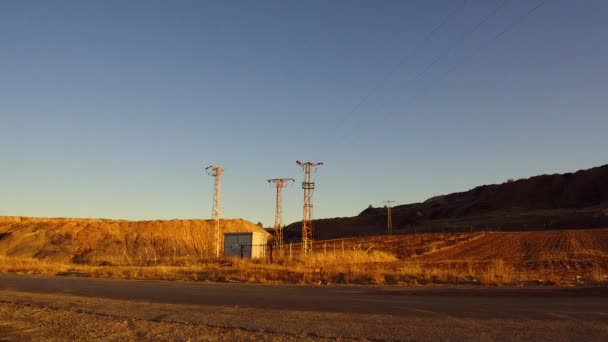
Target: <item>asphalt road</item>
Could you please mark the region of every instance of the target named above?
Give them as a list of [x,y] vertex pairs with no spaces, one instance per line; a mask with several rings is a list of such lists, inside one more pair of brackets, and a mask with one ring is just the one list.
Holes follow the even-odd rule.
[[[66,277],[23,276],[2,274],[0,278],[0,291],[19,293],[65,295],[108,300],[119,300],[134,305],[132,312],[150,310],[150,319],[166,315],[166,304],[191,308],[175,310],[172,320],[189,319],[194,311],[200,316],[198,321],[211,326],[232,326],[240,328],[288,333],[296,330],[311,336],[362,338],[379,340],[396,339],[474,339],[484,335],[486,340],[504,339],[509,340],[529,339],[540,340],[602,340],[608,333],[608,288],[557,288],[553,287],[521,288],[486,287],[386,287],[267,285],[157,281],[143,281]],[[218,317],[218,312],[224,312],[224,321],[209,321]],[[225,311],[230,308],[239,308],[239,312]],[[122,315],[121,307],[112,309]],[[159,312],[161,316],[152,313],[154,307]]]
[[404,315],[445,315],[472,318],[513,318],[532,319],[551,318],[557,315],[587,319],[601,318],[608,319],[608,288],[513,288],[479,287],[469,288],[421,287],[417,288],[395,287],[330,286],[318,287],[290,285],[268,285],[221,283],[206,283],[159,281],[143,281],[66,277],[47,277],[11,275],[3,274],[0,278],[0,289],[36,293],[56,293],[90,297],[164,303],[213,306],[233,306],[279,310]]

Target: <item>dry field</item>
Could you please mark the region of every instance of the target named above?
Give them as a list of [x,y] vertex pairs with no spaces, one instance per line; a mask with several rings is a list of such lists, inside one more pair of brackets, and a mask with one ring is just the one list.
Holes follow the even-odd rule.
[[558,262],[580,262],[604,260],[608,257],[608,230],[565,230],[561,231],[543,231],[508,233],[494,232],[485,234],[479,238],[461,245],[457,248],[445,249],[424,256],[425,261],[464,261],[473,260],[478,261],[500,259],[510,263],[535,262],[543,262],[547,261]]
[[[483,284],[487,285],[516,284],[562,285],[599,284],[608,282],[608,230],[584,230],[517,232],[431,233],[408,235],[381,236],[315,241],[313,253],[307,256],[300,255],[300,245],[285,246],[281,251],[274,250],[272,259],[252,260],[227,259],[215,260],[207,257],[210,224],[203,221],[159,221],[140,223],[122,223],[114,221],[94,220],[76,224],[80,229],[75,231],[71,220],[67,219],[59,223],[39,222],[34,226],[22,221],[0,227],[0,272],[31,274],[67,275],[117,278],[268,283],[324,284]],[[232,221],[231,231],[244,228],[256,229],[256,225],[243,221]]]
[[[313,250],[316,252],[328,252],[346,250],[378,250],[392,254],[403,260],[419,255],[423,255],[484,236],[484,233],[422,233],[421,234],[382,236],[376,236],[349,238],[344,238],[321,241],[317,241],[313,243]],[[298,254],[302,247],[295,243],[292,247],[293,252]]]
[[[368,269],[368,281],[379,283],[417,284],[441,283],[514,284],[564,285],[600,284],[608,282],[608,230],[598,229],[596,230],[573,230],[518,232],[433,233],[341,239],[315,242],[314,249],[316,253],[339,253],[343,250],[368,251],[381,251],[397,256],[399,261],[372,265]],[[299,250],[299,246],[293,245],[292,250]]]

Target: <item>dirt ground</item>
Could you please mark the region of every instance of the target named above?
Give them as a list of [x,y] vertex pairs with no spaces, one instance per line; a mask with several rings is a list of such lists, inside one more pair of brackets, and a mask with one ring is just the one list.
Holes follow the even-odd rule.
[[[546,341],[604,341],[608,333],[608,325],[598,316],[607,314],[594,311],[590,313],[550,312],[546,318],[531,318],[506,312],[486,317],[471,317],[422,310],[406,315],[311,311],[280,310],[242,307],[171,304],[129,300],[106,299],[59,294],[37,294],[8,290],[0,292],[0,341],[354,341],[518,341],[523,340]],[[462,301],[458,298],[443,298],[450,301]]]
[[162,315],[146,319],[133,317],[127,314],[123,316],[97,312],[80,308],[61,308],[45,306],[40,304],[0,302],[0,341],[153,341],[297,341],[301,340],[316,341],[335,341],[336,339],[267,332],[263,330],[249,330],[231,327],[214,326],[184,321],[164,321]]

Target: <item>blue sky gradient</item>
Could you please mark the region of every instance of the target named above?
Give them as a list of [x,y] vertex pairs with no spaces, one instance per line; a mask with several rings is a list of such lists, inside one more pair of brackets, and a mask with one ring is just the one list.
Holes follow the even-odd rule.
[[316,218],[355,215],[370,204],[380,207],[382,199],[394,199],[399,204],[421,201],[431,196],[470,189],[475,186],[546,173],[571,171],[606,164],[606,144],[608,77],[608,1],[548,0],[530,14],[540,1],[419,1],[4,1],[0,2],[0,215],[95,217],[134,219],[205,218],[211,215],[213,180],[202,171],[209,164],[224,166],[222,214],[271,225],[274,217],[274,193],[265,178],[294,177],[298,182],[284,192],[284,222],[298,221],[302,210],[301,170],[294,161],[325,161],[314,178],[317,183],[314,212]]

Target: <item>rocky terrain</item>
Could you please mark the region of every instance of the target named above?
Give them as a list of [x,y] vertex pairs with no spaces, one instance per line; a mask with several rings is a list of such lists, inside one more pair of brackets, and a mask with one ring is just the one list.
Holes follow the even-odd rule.
[[[553,229],[575,229],[608,227],[608,165],[572,173],[536,176],[527,179],[511,180],[501,184],[487,185],[480,186],[468,191],[433,197],[423,202],[397,206],[392,209],[393,226],[396,234],[419,232],[435,232],[494,231],[519,231]],[[376,235],[386,233],[386,209],[370,207],[353,217],[314,220],[315,239]],[[285,228],[286,240],[297,241],[300,235],[301,223],[296,221]]]

